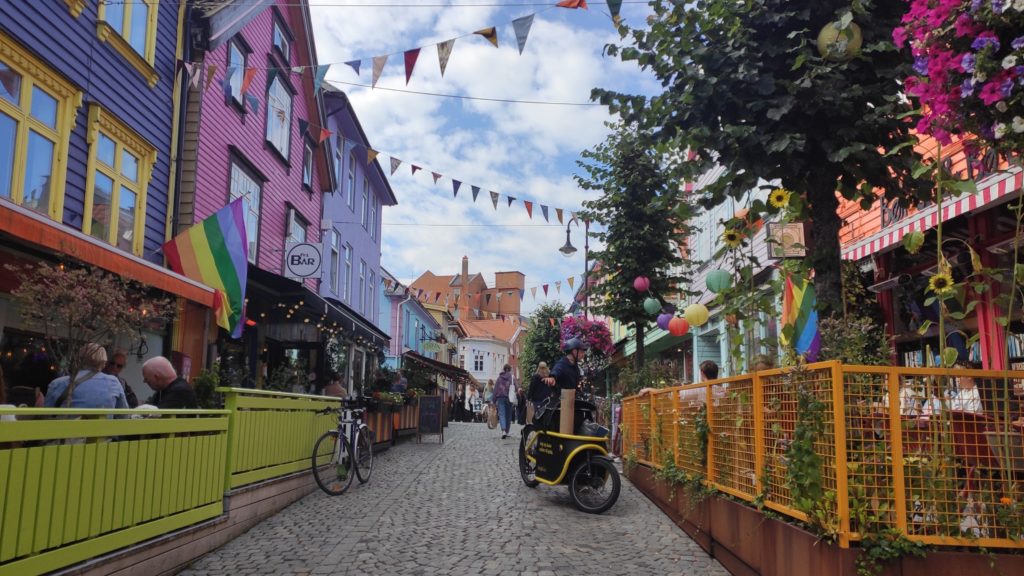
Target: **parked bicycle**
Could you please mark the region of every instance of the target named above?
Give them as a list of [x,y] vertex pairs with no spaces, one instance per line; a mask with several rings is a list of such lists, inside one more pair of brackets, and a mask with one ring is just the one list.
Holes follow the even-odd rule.
[[316,413],[321,414],[338,413],[338,429],[325,432],[315,443],[312,455],[312,472],[318,486],[329,495],[339,495],[345,492],[350,486],[354,477],[358,477],[360,483],[366,483],[370,478],[373,462],[372,446],[373,442],[373,433],[362,420],[365,409],[363,403],[358,399],[343,399],[339,408],[327,408]]

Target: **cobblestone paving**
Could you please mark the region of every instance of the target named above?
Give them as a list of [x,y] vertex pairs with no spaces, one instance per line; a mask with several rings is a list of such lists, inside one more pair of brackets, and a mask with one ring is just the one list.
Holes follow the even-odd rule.
[[619,502],[601,516],[577,512],[565,486],[528,488],[520,480],[517,462],[518,426],[507,440],[481,424],[451,423],[442,446],[436,436],[424,438],[424,444],[407,441],[378,455],[369,484],[353,486],[342,496],[330,497],[318,490],[271,517],[223,547],[196,561],[184,574],[199,575],[293,574],[562,576],[567,575],[725,575],[729,574],[624,478]]

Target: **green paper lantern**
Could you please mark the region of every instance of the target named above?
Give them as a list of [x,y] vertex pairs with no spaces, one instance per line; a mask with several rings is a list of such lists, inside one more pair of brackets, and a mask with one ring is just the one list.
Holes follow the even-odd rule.
[[708,321],[709,315],[708,309],[702,304],[690,304],[684,311],[683,316],[691,326],[702,326]]
[[661,304],[659,300],[653,297],[650,297],[644,300],[643,306],[645,311],[649,314],[655,314],[659,312],[661,308]]
[[728,289],[732,286],[732,275],[724,270],[718,269],[710,272],[706,278],[706,287],[713,293],[719,293]]

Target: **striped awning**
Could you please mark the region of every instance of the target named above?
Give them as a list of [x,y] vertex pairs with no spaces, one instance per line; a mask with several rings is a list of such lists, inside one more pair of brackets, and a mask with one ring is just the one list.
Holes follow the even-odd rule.
[[[859,240],[843,248],[842,257],[847,260],[859,260],[865,257],[882,251],[891,246],[899,244],[905,235],[914,231],[927,231],[938,224],[937,206],[933,205],[909,216],[867,238]],[[987,178],[978,184],[978,192],[974,194],[964,194],[943,204],[942,221],[946,222],[956,217],[981,208],[1021,189],[1024,184],[1024,173],[1018,166]]]

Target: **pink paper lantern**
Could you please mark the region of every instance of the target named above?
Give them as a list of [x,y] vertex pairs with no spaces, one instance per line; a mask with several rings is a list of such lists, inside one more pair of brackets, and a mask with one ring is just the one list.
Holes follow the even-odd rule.
[[668,324],[668,330],[671,335],[676,336],[683,336],[689,331],[689,323],[684,318],[678,317],[673,317]]
[[645,276],[640,275],[636,277],[633,284],[634,289],[638,292],[642,293],[647,292],[650,286],[650,280]]

